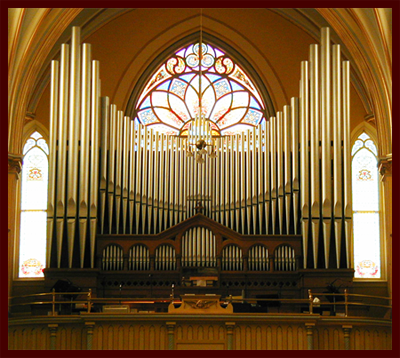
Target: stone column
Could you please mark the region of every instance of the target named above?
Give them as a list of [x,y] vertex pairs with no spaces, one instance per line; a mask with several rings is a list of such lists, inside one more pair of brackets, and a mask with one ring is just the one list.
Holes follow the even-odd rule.
[[55,350],[56,348],[56,339],[58,327],[58,324],[48,324],[48,326],[50,333],[50,350]]
[[175,343],[174,340],[174,333],[176,322],[167,322],[166,325],[167,325],[168,335],[168,350],[174,350]]
[[350,335],[352,328],[352,326],[350,325],[343,325],[342,327],[344,334],[344,349],[346,350],[350,350]]
[[382,240],[384,240],[386,251],[386,267],[388,283],[388,296],[392,298],[392,199],[392,155],[388,155],[385,157],[380,159],[379,164],[379,171],[381,175],[382,188],[381,199],[383,201],[382,206],[383,210],[381,213],[381,221],[383,224],[383,235]]
[[307,343],[307,349],[309,350],[313,350],[313,329],[315,325],[315,323],[307,323],[304,325],[306,325]]
[[87,335],[87,345],[86,349],[88,350],[92,350],[93,338],[93,334],[95,323],[96,322],[85,322],[86,331]]
[[227,350],[233,350],[233,331],[235,324],[234,322],[226,322],[225,325],[226,325],[227,333]]
[[19,184],[20,175],[22,168],[22,155],[9,154],[8,155],[8,297],[12,297],[12,282],[15,276],[15,271],[18,266],[18,258],[15,253],[19,251],[15,247],[18,243],[19,221],[20,195],[20,191],[21,189]]

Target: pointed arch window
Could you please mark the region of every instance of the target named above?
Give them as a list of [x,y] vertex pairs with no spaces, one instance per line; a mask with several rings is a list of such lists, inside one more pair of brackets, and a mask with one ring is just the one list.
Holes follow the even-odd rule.
[[19,254],[19,264],[18,277],[22,278],[43,277],[43,270],[46,265],[46,220],[48,177],[48,160],[49,148],[44,138],[39,132],[35,131],[26,142],[23,149],[23,160],[21,182],[21,214]]
[[380,238],[379,211],[379,179],[377,155],[377,149],[372,139],[364,132],[358,138],[352,148],[352,172],[353,218],[354,260],[355,278],[381,278]]
[[211,122],[212,136],[231,135],[251,128],[258,125],[265,117],[265,106],[257,89],[249,77],[236,62],[221,50],[206,43],[202,43],[201,50],[202,55],[200,65],[200,44],[196,43],[180,49],[157,69],[145,86],[135,107],[136,117],[140,123],[147,125],[157,131],[165,134],[186,136],[189,128],[189,123],[198,115],[201,107],[201,115]]

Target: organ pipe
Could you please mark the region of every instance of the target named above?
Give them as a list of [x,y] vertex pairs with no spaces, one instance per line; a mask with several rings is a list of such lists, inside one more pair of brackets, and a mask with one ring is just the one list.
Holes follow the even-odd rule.
[[342,109],[341,102],[341,68],[340,45],[333,45],[332,50],[332,81],[333,83],[332,90],[333,124],[333,179],[334,197],[333,204],[335,237],[336,259],[336,267],[339,268],[340,266],[342,219],[343,212],[342,189],[341,170],[342,172],[342,153],[341,149],[342,135],[342,117],[341,113]]
[[299,99],[295,97],[291,97],[291,121],[292,143],[292,178],[293,196],[293,200],[294,228],[294,234],[297,234],[298,228],[298,220],[299,186],[299,154],[298,156],[299,148]]
[[59,114],[58,139],[59,144],[58,147],[57,183],[56,212],[57,217],[56,222],[57,257],[57,267],[61,268],[61,263],[62,245],[64,233],[64,217],[66,210],[65,198],[66,188],[66,164],[67,148],[68,114],[68,107],[69,99],[68,95],[69,81],[69,45],[63,44],[61,47],[60,72],[60,79]]
[[272,234],[275,234],[276,228],[276,213],[277,199],[278,193],[276,185],[277,185],[276,174],[277,163],[276,162],[277,157],[276,144],[277,127],[276,126],[276,117],[271,117],[270,120],[270,161],[270,166],[269,170],[271,175],[271,202],[272,230]]
[[331,85],[331,67],[330,34],[329,28],[323,28],[321,31],[321,119],[322,129],[321,146],[322,158],[321,165],[322,203],[322,217],[323,227],[325,262],[325,267],[328,268],[329,260],[330,235],[332,208],[332,200],[331,169]]
[[79,98],[80,92],[80,69],[81,65],[80,52],[80,27],[72,27],[71,48],[70,74],[69,99],[69,122],[68,145],[68,181],[67,204],[67,221],[68,243],[68,267],[71,268],[72,264],[74,244],[77,209],[78,199],[77,201],[78,189],[78,145],[80,137],[79,125],[80,123],[80,112],[79,114],[80,104]]
[[113,218],[114,196],[115,186],[115,157],[116,149],[117,127],[117,107],[113,103],[110,107],[110,140],[109,161],[108,186],[107,190],[108,192],[109,226],[109,232],[111,235],[112,230]]
[[107,184],[107,175],[109,155],[108,150],[109,152],[109,110],[110,106],[108,97],[101,97],[101,120],[102,124],[101,131],[101,161],[100,166],[101,170],[99,182],[100,196],[100,205],[101,211],[100,218],[101,226],[100,233],[103,234],[104,232],[105,211]]
[[300,151],[301,157],[301,210],[302,224],[303,246],[303,257],[305,268],[307,264],[308,236],[309,214],[309,157],[308,153],[309,133],[309,115],[308,111],[309,107],[308,96],[308,61],[302,61],[301,66],[300,103],[300,129],[301,137],[300,141],[301,145]]
[[133,217],[135,201],[135,194],[136,190],[135,186],[136,170],[137,170],[136,165],[135,144],[136,146],[136,135],[135,122],[131,120],[129,129],[130,135],[129,159],[130,167],[129,174],[130,172],[129,179],[129,211],[130,215],[129,222],[129,233],[132,234],[133,232],[133,227],[137,225]]
[[351,156],[350,133],[350,61],[343,61],[342,63],[343,77],[342,75],[343,83],[343,121],[344,125],[343,136],[343,165],[344,171],[343,175],[344,181],[344,207],[345,229],[346,257],[347,267],[351,268],[351,261],[350,257],[351,249],[352,227],[352,211],[351,188]]
[[265,150],[262,153],[262,157],[264,161],[263,165],[264,189],[263,188],[264,200],[265,226],[266,234],[268,234],[269,230],[269,219],[271,198],[270,181],[272,181],[270,173],[271,173],[270,166],[270,135],[271,129],[270,122],[265,124],[265,130],[262,131],[262,136],[264,139]]
[[117,123],[116,121],[117,126],[116,131],[117,135],[116,146],[116,159],[115,182],[115,213],[116,231],[117,235],[119,233],[120,223],[121,196],[122,192],[122,166],[123,144],[123,111],[119,110],[117,112]]
[[319,226],[321,214],[320,199],[320,181],[319,177],[320,173],[320,125],[320,116],[319,73],[319,49],[318,45],[310,45],[309,61],[310,63],[310,163],[311,161],[310,176],[311,204],[310,203],[311,213],[311,230],[313,249],[314,266],[316,269],[318,252],[319,230]]
[[87,226],[89,206],[89,163],[90,129],[91,92],[91,50],[90,45],[86,43],[82,45],[82,67],[81,90],[81,113],[80,144],[80,160],[79,181],[80,185],[79,192],[79,225],[80,247],[80,267],[83,268],[84,262],[85,246],[86,242]]
[[46,253],[47,253],[46,260],[47,264],[50,265],[53,233],[54,229],[54,220],[56,215],[55,210],[55,200],[56,160],[57,150],[56,152],[57,142],[57,136],[59,96],[58,97],[59,85],[59,61],[52,61],[51,66],[51,77],[50,100],[50,139],[51,141],[49,150],[49,179],[48,177],[49,185],[48,197],[47,214],[47,230],[46,237],[48,238],[47,242]]
[[283,118],[284,138],[284,182],[285,204],[285,209],[286,233],[289,234],[290,226],[290,210],[291,202],[292,186],[290,166],[291,162],[291,115],[290,117],[291,110],[290,106],[284,106]]
[[123,229],[122,231],[125,235],[127,227],[127,219],[128,200],[129,194],[128,190],[129,176],[129,161],[130,139],[130,117],[124,115],[123,120],[123,168],[122,191],[122,201]]
[[282,234],[283,232],[283,215],[284,193],[284,179],[283,172],[284,168],[283,161],[283,113],[278,110],[276,120],[276,147],[277,163],[276,161],[277,169],[277,189],[278,207],[278,211],[279,233]]
[[91,110],[91,152],[90,161],[91,183],[90,198],[91,196],[90,205],[90,256],[91,268],[94,268],[95,250],[95,245],[97,222],[98,192],[99,172],[98,168],[99,158],[99,140],[100,122],[99,124],[100,117],[99,113],[100,109],[100,89],[99,66],[99,61],[92,61],[92,86],[91,99],[92,103]]

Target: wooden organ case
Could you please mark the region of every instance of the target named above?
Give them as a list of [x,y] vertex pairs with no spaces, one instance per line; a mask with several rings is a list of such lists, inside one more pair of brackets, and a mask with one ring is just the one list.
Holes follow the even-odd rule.
[[340,45],[331,45],[328,27],[321,29],[321,45],[310,45],[309,59],[301,63],[300,95],[265,122],[249,131],[216,139],[217,158],[207,158],[204,164],[197,164],[193,157],[186,157],[184,138],[164,135],[133,121],[100,93],[99,62],[91,59],[90,44],[80,44],[80,28],[73,27],[71,44],[62,44],[60,60],[51,62],[50,164],[47,233],[48,238],[46,284],[50,288],[59,278],[66,278],[83,288],[91,288],[98,297],[167,297],[171,294],[206,293],[251,297],[274,295],[284,298],[304,298],[308,288],[322,287],[339,277],[351,283],[351,221],[349,103],[350,70],[348,61],[341,61]]

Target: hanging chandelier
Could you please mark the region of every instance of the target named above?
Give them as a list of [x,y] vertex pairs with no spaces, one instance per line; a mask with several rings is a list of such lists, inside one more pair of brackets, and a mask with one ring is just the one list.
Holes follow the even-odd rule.
[[188,134],[186,141],[186,152],[188,157],[195,157],[197,163],[204,163],[206,158],[202,157],[206,155],[211,158],[216,158],[216,149],[215,140],[212,136],[212,130],[211,121],[205,117],[205,116],[202,112],[202,67],[203,55],[202,32],[202,8],[200,14],[200,39],[198,49],[199,75],[199,84],[198,99],[199,107],[195,117],[189,121]]
[[210,120],[206,119],[204,115],[197,114],[195,118],[191,122],[189,125],[188,134],[186,141],[186,150],[187,156],[191,157],[196,156],[196,163],[204,163],[205,161],[202,155],[207,155],[211,158],[216,158],[216,153],[215,140],[212,136],[212,132]]

